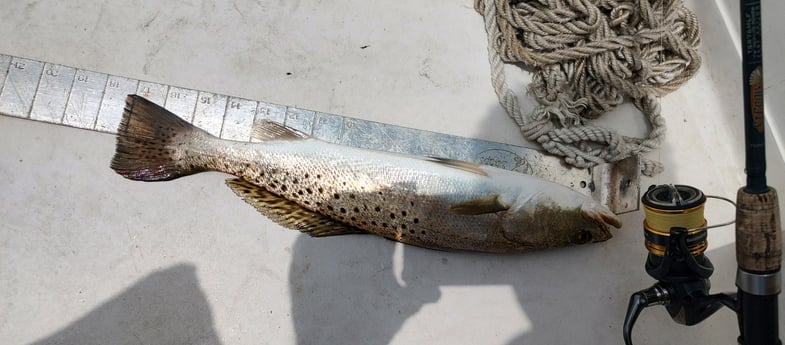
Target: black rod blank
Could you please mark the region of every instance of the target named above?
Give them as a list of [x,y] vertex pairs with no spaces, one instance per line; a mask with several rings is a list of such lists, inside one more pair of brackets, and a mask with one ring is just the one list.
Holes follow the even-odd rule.
[[765,151],[765,130],[763,91],[763,70],[762,47],[761,18],[761,8],[759,0],[741,0],[741,39],[742,45],[741,49],[742,55],[743,89],[746,157],[747,191],[752,194],[760,194],[768,190],[765,174],[766,170]]

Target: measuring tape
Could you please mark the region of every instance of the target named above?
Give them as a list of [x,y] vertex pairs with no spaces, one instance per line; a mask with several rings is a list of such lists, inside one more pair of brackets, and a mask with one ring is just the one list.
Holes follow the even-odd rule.
[[50,63],[0,54],[0,114],[107,133],[117,133],[127,94],[138,94],[164,107],[193,124],[220,138],[239,141],[253,141],[251,133],[254,122],[263,120],[274,121],[327,142],[363,148],[423,156],[434,156],[469,161],[537,176],[572,188],[601,202],[617,213],[638,210],[639,190],[638,159],[634,157],[612,164],[602,164],[590,169],[566,168],[559,158],[544,155],[535,149],[408,128],[325,113],[128,78]]

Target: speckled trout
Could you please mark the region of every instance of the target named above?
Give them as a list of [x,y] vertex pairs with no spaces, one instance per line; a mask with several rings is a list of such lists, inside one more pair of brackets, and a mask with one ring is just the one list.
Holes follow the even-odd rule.
[[317,237],[347,234],[370,233],[407,244],[434,249],[510,253],[544,249],[606,240],[610,238],[609,225],[620,228],[621,222],[608,208],[567,187],[527,175],[474,163],[441,158],[413,156],[341,146],[320,141],[272,122],[260,122],[254,125],[254,137],[260,139],[259,143],[238,142],[219,139],[192,125],[161,107],[139,96],[130,95],[118,131],[116,152],[110,167],[121,175],[132,180],[153,181],[169,180],[204,171],[218,171],[237,176],[226,181],[227,185],[239,196],[276,223]]

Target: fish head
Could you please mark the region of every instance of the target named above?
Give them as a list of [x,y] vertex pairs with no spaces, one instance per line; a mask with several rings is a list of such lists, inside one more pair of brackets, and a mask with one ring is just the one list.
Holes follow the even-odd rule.
[[621,227],[621,220],[607,208],[594,200],[582,198],[577,200],[573,198],[570,203],[563,200],[558,202],[548,197],[540,197],[534,202],[530,201],[507,215],[504,226],[505,237],[509,240],[517,243],[521,246],[532,249],[545,249],[596,242],[606,241],[612,237],[608,226]]
[[585,221],[583,226],[577,236],[576,244],[591,242],[601,242],[609,239],[613,236],[609,230],[609,225],[617,228],[621,228],[622,224],[619,218],[611,211],[606,207],[599,203],[593,200],[587,200],[580,206],[580,214]]

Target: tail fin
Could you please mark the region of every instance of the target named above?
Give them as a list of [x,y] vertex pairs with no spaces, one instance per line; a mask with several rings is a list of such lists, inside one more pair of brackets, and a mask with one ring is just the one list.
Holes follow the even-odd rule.
[[204,132],[160,106],[138,95],[129,95],[126,100],[126,104],[121,122],[118,128],[116,151],[111,163],[111,168],[119,174],[132,180],[149,181],[160,181],[174,179],[178,177],[195,173],[204,170],[195,166],[187,160],[186,146],[189,141]]

